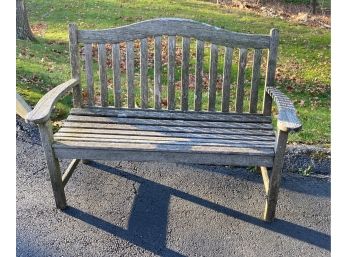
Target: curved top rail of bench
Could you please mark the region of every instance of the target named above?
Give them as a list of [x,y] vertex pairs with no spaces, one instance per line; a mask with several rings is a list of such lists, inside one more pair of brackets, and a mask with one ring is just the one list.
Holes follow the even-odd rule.
[[118,43],[122,41],[130,41],[147,37],[167,35],[170,36],[176,36],[191,37],[200,40],[210,42],[214,44],[230,47],[249,48],[270,48],[270,35],[261,35],[232,32],[224,29],[188,19],[172,18],[160,18],[158,19],[152,19],[116,28],[97,30],[78,30],[78,42],[85,43]]

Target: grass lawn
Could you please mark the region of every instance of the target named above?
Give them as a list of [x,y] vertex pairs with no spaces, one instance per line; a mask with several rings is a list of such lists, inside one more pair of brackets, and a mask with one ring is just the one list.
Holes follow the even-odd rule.
[[[290,135],[290,142],[295,143],[318,144],[330,144],[330,31],[326,29],[311,27],[285,21],[279,18],[264,17],[244,10],[223,8],[211,2],[190,0],[182,1],[150,1],[146,0],[132,1],[98,0],[54,0],[50,1],[38,0],[27,0],[27,5],[30,22],[36,32],[37,42],[32,42],[17,40],[17,90],[31,105],[35,105],[42,95],[55,86],[70,78],[70,69],[67,36],[67,27],[69,22],[75,22],[79,28],[87,29],[106,28],[129,24],[135,22],[158,17],[174,17],[189,18],[234,31],[267,34],[272,27],[280,29],[280,43],[277,74],[277,86],[293,100],[303,123],[303,130],[299,133]],[[68,95],[59,102],[54,115],[54,119],[63,119],[68,112],[72,97]],[[166,67],[163,67],[163,82],[166,83]],[[193,106],[193,92],[190,92],[190,105]],[[177,79],[181,78],[179,68],[176,73]],[[217,100],[221,95],[221,90],[218,90]],[[205,49],[207,61],[209,49]],[[247,72],[247,78],[251,71],[250,67]],[[194,42],[190,48],[194,51]],[[233,69],[233,78],[237,70]],[[204,71],[208,70],[207,62]],[[190,63],[192,69],[195,63]],[[222,64],[218,68],[222,71]],[[98,80],[96,76],[96,85]]]

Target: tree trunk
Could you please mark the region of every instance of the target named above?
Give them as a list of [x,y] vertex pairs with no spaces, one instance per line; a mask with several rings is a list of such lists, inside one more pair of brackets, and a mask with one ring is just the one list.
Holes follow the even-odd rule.
[[24,2],[24,0],[16,0],[16,38],[18,39],[31,40],[35,40],[35,38],[30,28],[27,13]]
[[311,0],[312,10],[312,14],[316,14],[317,10],[316,12],[317,3],[317,0]]

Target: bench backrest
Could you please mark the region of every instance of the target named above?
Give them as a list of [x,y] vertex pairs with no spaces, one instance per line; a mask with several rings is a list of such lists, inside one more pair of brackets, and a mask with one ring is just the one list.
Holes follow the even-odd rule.
[[[100,30],[78,30],[74,24],[69,24],[70,54],[73,77],[80,77],[80,66],[85,71],[87,88],[85,105],[89,106],[100,105],[104,107],[108,106],[112,98],[108,93],[113,92],[113,105],[117,108],[124,107],[145,109],[149,108],[174,110],[179,109],[189,111],[189,93],[194,94],[192,107],[193,111],[215,111],[220,108],[222,112],[234,111],[240,113],[246,111],[246,101],[250,101],[246,112],[257,113],[258,97],[258,90],[260,83],[263,49],[267,49],[267,57],[265,86],[273,86],[275,74],[278,42],[278,30],[272,29],[270,35],[261,35],[238,33],[232,32],[206,24],[186,19],[164,18],[145,21],[117,28]],[[245,96],[245,78],[248,53],[252,54],[252,73],[250,81],[250,95]],[[100,98],[96,96],[93,64],[97,61],[92,58],[98,58],[100,90]],[[204,49],[206,43],[210,43],[209,76],[204,76]],[[223,53],[222,80],[218,76],[219,60],[219,50],[218,45]],[[232,66],[238,68],[235,87],[232,92]],[[175,81],[175,68],[181,64],[181,83]],[[239,56],[236,66],[232,65],[234,49],[238,49]],[[271,102],[265,98],[263,107],[269,115]],[[190,51],[191,40],[196,40],[195,51]],[[177,51],[176,40],[182,38],[180,51]],[[217,91],[221,89],[218,102],[221,102],[221,108],[217,107]],[[201,106],[205,97],[208,103],[205,109]],[[163,78],[162,69],[167,67],[167,75]],[[194,56],[194,67],[190,66],[191,56]],[[121,78],[126,81],[124,89],[121,85]],[[182,55],[180,62],[176,62],[178,55]],[[80,65],[80,56],[85,62]],[[167,61],[166,66],[162,67],[163,61]],[[81,97],[74,92],[74,98]],[[121,62],[123,56],[126,62]],[[109,85],[114,90],[108,90]],[[180,103],[175,102],[180,97]],[[231,97],[233,91],[236,95]],[[165,38],[166,44],[162,44]],[[82,51],[78,48],[82,45]]]

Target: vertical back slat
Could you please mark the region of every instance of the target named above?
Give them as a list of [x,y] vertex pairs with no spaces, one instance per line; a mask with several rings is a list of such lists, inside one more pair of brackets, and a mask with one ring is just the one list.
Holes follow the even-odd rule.
[[237,84],[236,103],[236,112],[238,113],[242,113],[243,111],[243,106],[244,90],[245,70],[247,59],[247,49],[243,48],[240,48],[239,53],[239,60],[238,71]]
[[176,41],[176,37],[174,36],[168,36],[168,109],[170,110],[174,110],[175,108],[175,55]]
[[92,53],[92,45],[90,44],[85,44],[84,48],[85,58],[86,79],[86,80],[88,91],[88,106],[93,106],[94,104],[94,83],[93,72]]
[[141,83],[140,81],[141,87],[141,108],[145,108],[144,109],[148,108],[148,80],[147,76],[148,68],[148,47],[147,38],[145,38],[141,40],[141,45],[140,64],[140,69]]
[[182,88],[181,97],[181,108],[184,112],[188,110],[188,99],[189,79],[189,68],[190,48],[190,38],[183,37],[182,46],[182,60],[181,79]]
[[[72,78],[79,79],[80,79],[80,69],[79,54],[77,36],[77,28],[76,24],[69,24],[69,46],[70,56],[71,72]],[[73,88],[73,105],[76,109],[77,108],[82,106],[82,100],[81,85],[79,84]]]
[[266,78],[265,81],[264,93],[263,114],[266,115],[271,115],[272,104],[272,100],[271,96],[267,93],[267,87],[271,87],[274,86],[274,82],[276,70],[277,56],[278,47],[279,39],[279,33],[277,29],[272,29],[270,32],[270,47],[268,51],[267,68]]
[[105,44],[98,44],[98,52],[99,70],[99,74],[101,89],[101,104],[103,107],[107,107],[108,105],[108,92],[107,83],[106,64],[106,57]]
[[120,48],[119,44],[113,44],[112,47],[112,61],[113,75],[114,95],[114,106],[118,108],[120,108],[122,106],[121,97],[121,76],[120,57]]
[[211,44],[210,59],[209,79],[209,95],[208,110],[211,111],[215,111],[216,93],[217,70],[218,56],[218,49],[217,45],[213,44]]
[[260,49],[256,49],[255,48],[253,61],[252,76],[251,90],[250,97],[250,107],[249,109],[250,113],[256,113],[257,111],[258,92],[258,88],[260,83],[260,72],[261,64],[262,50]]
[[127,83],[127,94],[128,104],[128,108],[135,108],[134,85],[134,41],[130,41],[126,43],[126,63]]
[[202,100],[203,74],[203,68],[204,48],[204,42],[199,40],[197,40],[196,45],[196,58],[195,77],[195,97],[194,101],[195,105],[195,111],[200,111],[201,109],[202,104]]
[[225,48],[224,65],[223,79],[222,96],[222,112],[229,112],[230,95],[231,75],[232,61],[232,57],[233,49],[228,47]]
[[155,38],[154,55],[154,95],[155,109],[161,109],[161,38],[160,36],[156,36]]

